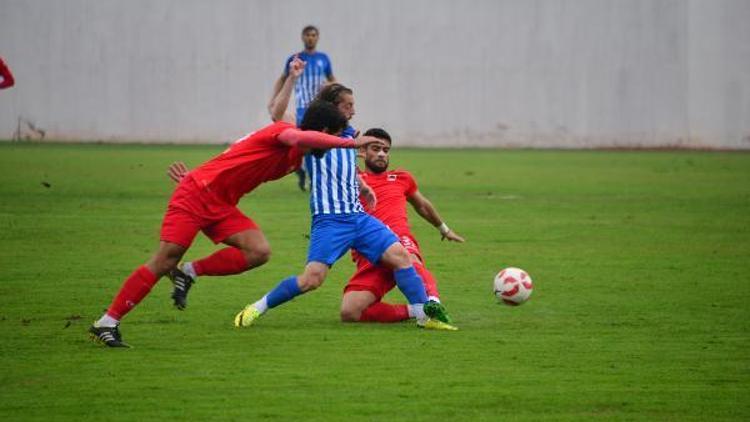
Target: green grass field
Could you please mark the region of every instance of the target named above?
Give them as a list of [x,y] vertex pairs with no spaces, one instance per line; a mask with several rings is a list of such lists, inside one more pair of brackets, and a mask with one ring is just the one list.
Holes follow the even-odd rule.
[[[461,330],[455,333],[421,331],[412,324],[343,324],[337,319],[341,290],[354,268],[347,258],[337,263],[323,288],[266,314],[255,327],[239,330],[231,326],[234,313],[304,265],[309,221],[306,196],[297,190],[293,177],[265,185],[242,201],[240,206],[262,226],[275,252],[268,265],[240,276],[202,279],[191,292],[189,308],[182,313],[171,308],[169,280],[163,280],[123,322],[122,331],[132,350],[110,350],[90,342],[85,330],[109,303],[125,277],[155,249],[162,214],[172,187],[164,172],[170,161],[181,158],[193,167],[223,147],[0,144],[0,420],[494,420],[749,420],[750,412],[750,153],[459,150],[394,150],[393,165],[408,168],[451,227],[468,239],[465,245],[442,243],[436,230],[410,213],[428,265],[439,279],[443,299]],[[531,301],[517,309],[497,304],[490,290],[494,273],[506,266],[521,266],[534,277],[535,291]],[[202,236],[186,256],[197,259],[216,248]],[[397,291],[388,299],[403,302]]]

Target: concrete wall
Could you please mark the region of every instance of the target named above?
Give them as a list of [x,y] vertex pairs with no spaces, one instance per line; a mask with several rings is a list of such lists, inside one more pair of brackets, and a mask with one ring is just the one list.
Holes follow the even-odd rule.
[[36,136],[30,125],[43,129],[47,139],[131,140],[197,142],[226,142],[269,121],[265,109],[273,81],[280,75],[285,57],[300,48],[299,30],[310,22],[322,28],[319,49],[330,54],[337,78],[355,89],[358,113],[353,122],[360,129],[379,124],[393,132],[401,145],[468,145],[554,147],[637,146],[676,146],[750,149],[750,0],[477,0],[470,1],[418,0],[341,1],[147,0],[0,0],[0,52],[16,74],[17,86],[0,92],[0,138],[11,138],[20,125],[22,135]]

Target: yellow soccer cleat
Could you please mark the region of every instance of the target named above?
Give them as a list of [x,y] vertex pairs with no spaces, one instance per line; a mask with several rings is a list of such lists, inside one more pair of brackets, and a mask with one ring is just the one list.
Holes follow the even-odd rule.
[[437,330],[456,331],[459,329],[454,326],[440,321],[436,319],[428,318],[423,321],[418,321],[417,325],[421,328],[432,330]]
[[248,305],[240,312],[236,316],[234,320],[234,325],[237,327],[246,327],[252,325],[262,314],[252,305]]

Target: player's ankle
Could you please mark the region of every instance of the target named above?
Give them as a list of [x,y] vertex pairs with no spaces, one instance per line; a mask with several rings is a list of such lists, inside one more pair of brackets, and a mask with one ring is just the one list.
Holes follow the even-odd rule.
[[105,313],[101,318],[93,324],[97,327],[114,327],[118,325],[119,324],[119,320]]
[[424,321],[427,317],[424,311],[424,304],[409,304],[408,307],[409,318],[415,318],[419,321]]

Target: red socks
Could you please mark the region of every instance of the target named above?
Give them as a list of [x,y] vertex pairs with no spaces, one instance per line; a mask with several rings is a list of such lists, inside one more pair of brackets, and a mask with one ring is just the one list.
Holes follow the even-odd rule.
[[391,304],[380,302],[375,302],[363,311],[359,320],[365,322],[375,322],[388,323],[397,322],[409,319],[408,306],[404,304]]
[[228,247],[218,251],[207,257],[193,262],[192,264],[197,276],[207,275],[214,276],[231,275],[240,273],[247,270],[248,264],[246,259],[241,250],[233,247]]
[[415,262],[414,267],[418,274],[422,279],[426,290],[427,296],[439,297],[439,293],[437,288],[437,284],[436,280],[429,270],[423,265]]
[[147,295],[158,280],[154,274],[145,266],[141,266],[134,271],[125,281],[123,285],[107,311],[107,314],[119,321]]

